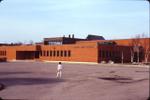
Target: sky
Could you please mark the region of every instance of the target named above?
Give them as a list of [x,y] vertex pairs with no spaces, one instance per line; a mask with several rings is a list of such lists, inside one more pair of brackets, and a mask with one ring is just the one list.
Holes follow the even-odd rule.
[[0,4],[0,43],[23,42],[25,43],[30,41],[39,42],[43,41],[43,38],[54,37],[62,37],[63,35],[67,36],[70,34],[74,34],[76,38],[86,38],[88,34],[100,35],[107,39],[125,39],[134,37],[138,34],[142,34],[143,33],[147,35],[149,34],[149,3],[144,0],[3,0]]

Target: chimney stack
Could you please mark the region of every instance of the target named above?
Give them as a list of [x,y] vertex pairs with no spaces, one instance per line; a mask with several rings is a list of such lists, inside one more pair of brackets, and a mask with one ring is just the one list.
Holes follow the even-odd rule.
[[72,38],[74,38],[74,34],[72,34]]
[[69,33],[69,38],[71,38],[70,34]]

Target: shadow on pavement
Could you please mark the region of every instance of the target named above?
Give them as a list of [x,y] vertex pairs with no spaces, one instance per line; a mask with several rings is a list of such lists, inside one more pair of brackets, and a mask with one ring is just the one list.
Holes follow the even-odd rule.
[[18,85],[39,85],[46,84],[50,84],[62,82],[66,81],[63,79],[50,78],[0,78],[0,83],[4,84],[6,87]]
[[32,72],[0,72],[0,75],[5,75],[18,74],[28,74]]
[[133,80],[131,78],[127,78],[119,77],[98,77],[99,79],[108,80]]
[[116,77],[98,77],[98,79],[100,79],[112,81],[119,83],[133,83],[140,82],[145,80],[149,80],[147,78],[139,79],[135,79],[137,80],[130,78],[126,77],[122,77],[118,76]]

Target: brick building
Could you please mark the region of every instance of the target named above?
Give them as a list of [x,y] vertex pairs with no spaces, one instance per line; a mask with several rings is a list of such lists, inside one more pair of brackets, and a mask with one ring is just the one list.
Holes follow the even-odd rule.
[[[0,59],[9,61],[12,60],[31,60],[50,61],[61,61],[80,62],[92,62],[99,63],[103,61],[109,62],[110,61],[114,61],[115,63],[119,63],[123,62],[127,63],[132,62],[131,58],[132,56],[132,52],[131,52],[133,48],[132,44],[131,39],[117,40],[104,40],[104,38],[102,38],[94,40],[74,38],[74,34],[71,38],[71,36],[67,37],[45,38],[44,37],[43,45],[42,43],[35,45],[25,45],[13,46],[9,45],[4,46],[0,46]],[[143,49],[139,49],[138,58],[136,52],[134,52],[133,62],[134,61],[143,61],[144,57],[144,53]],[[149,38],[145,39],[141,39],[141,41],[149,41]],[[147,60],[150,61],[150,59]]]

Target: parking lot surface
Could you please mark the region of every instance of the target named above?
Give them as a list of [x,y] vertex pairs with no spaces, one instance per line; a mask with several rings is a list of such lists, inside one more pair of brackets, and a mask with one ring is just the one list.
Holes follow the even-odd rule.
[[42,100],[146,100],[149,96],[149,68],[138,65],[130,66],[131,65],[111,64],[72,64],[63,63],[63,74],[61,79],[57,79],[56,76],[57,63],[39,62],[8,62],[6,63],[0,63],[0,83],[4,85],[4,89],[0,90],[0,97],[3,99],[9,99]]

